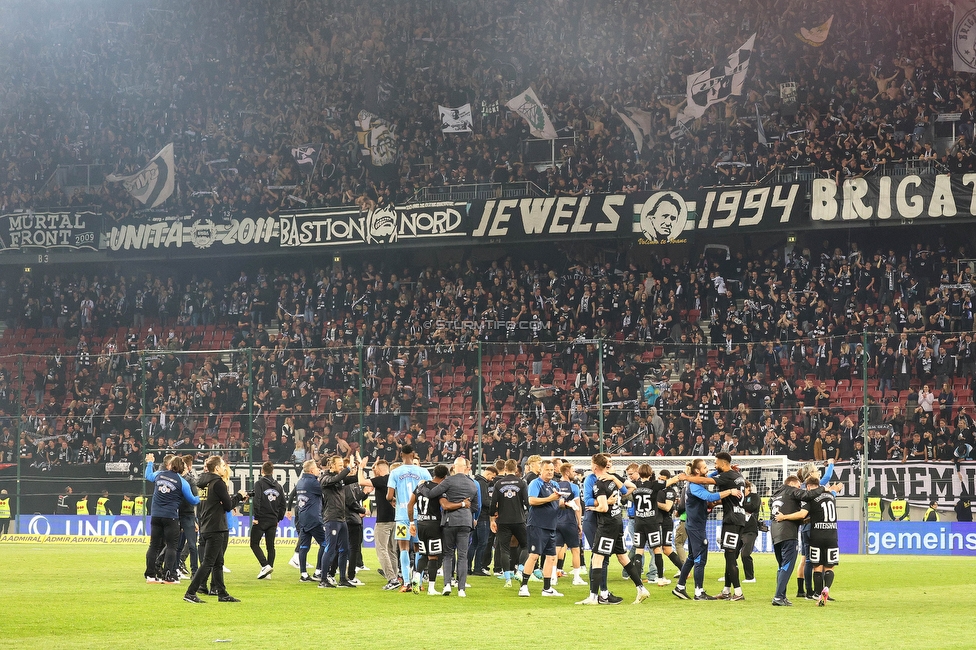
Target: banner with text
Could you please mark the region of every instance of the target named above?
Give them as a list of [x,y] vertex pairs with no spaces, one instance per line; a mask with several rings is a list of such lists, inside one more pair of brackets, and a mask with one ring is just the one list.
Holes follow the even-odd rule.
[[176,250],[181,249],[202,251],[232,246],[267,244],[278,241],[278,221],[276,217],[204,218],[193,216],[169,216],[146,219],[130,219],[112,226],[105,234],[103,248],[113,251]]
[[51,213],[26,211],[28,212],[0,215],[0,251],[17,251],[29,248],[83,250],[96,251],[98,247],[102,219],[100,215],[92,212],[55,212]]
[[[53,515],[32,514],[20,516],[17,521],[17,538],[3,541],[31,541],[39,543],[58,541],[70,541],[87,538],[98,538],[106,543],[121,543],[133,539],[139,542],[147,541],[150,517],[132,516],[117,516]],[[249,516],[232,515],[229,519],[229,534],[232,540],[236,537],[249,544],[251,521]],[[375,517],[363,517],[363,547],[373,548]],[[277,538],[292,539],[299,537],[291,519],[287,517],[278,524]]]
[[638,235],[640,245],[653,245],[688,242],[696,231],[707,231],[711,234],[722,233],[735,233],[745,228],[757,231],[769,231],[795,229],[806,219],[802,214],[802,196],[799,183],[786,185],[709,188],[698,193],[669,190],[631,195],[633,233]]
[[[868,468],[867,485],[869,494],[876,494],[887,502],[901,495],[913,505],[926,507],[931,500],[938,501],[941,507],[952,507],[963,493],[974,494],[976,490],[976,466],[964,464],[958,472],[952,462],[927,462],[871,461]],[[834,480],[846,486],[842,496],[861,496],[859,468],[846,463],[834,467]]]
[[356,207],[334,209],[290,215],[280,215],[280,246],[284,248],[360,245],[403,244],[413,243],[420,244],[453,239],[462,240],[467,239],[466,210],[463,204],[450,202],[400,206],[387,206],[363,212]]
[[976,524],[969,522],[965,523],[953,522],[872,522],[868,524],[867,546],[868,554],[889,555],[933,555],[976,556]]
[[845,180],[840,187],[831,180],[813,179],[811,191],[811,221],[814,226],[851,225],[860,221],[896,220],[921,221],[969,218],[976,215],[976,174],[968,173],[960,176],[940,175],[909,175],[901,177],[878,176]]
[[542,241],[566,236],[615,237],[620,232],[625,232],[630,222],[626,195],[590,195],[592,196],[508,199],[471,202],[468,206],[475,241],[482,238],[519,238]]

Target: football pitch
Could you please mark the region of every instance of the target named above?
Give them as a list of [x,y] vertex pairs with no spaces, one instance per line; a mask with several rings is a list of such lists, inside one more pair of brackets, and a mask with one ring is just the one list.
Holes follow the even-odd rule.
[[[112,648],[293,648],[307,646],[358,648],[414,648],[613,647],[832,648],[969,648],[973,646],[976,566],[971,558],[843,556],[832,593],[837,600],[820,609],[814,601],[795,600],[795,579],[789,587],[793,608],[775,608],[770,605],[776,568],[771,554],[757,554],[757,583],[744,585],[746,602],[679,602],[668,589],[649,585],[651,599],[633,606],[634,586],[620,577],[619,565],[612,563],[610,589],[626,600],[618,606],[575,606],[574,602],[586,597],[587,587],[571,587],[569,577],[557,585],[565,598],[540,598],[541,583],[530,582],[531,598],[520,598],[495,578],[471,578],[466,599],[384,592],[372,549],[363,550],[369,571],[359,574],[366,587],[334,590],[298,582],[298,572],[287,565],[293,542],[280,543],[276,570],[269,580],[256,580],[258,565],[246,545],[228,548],[226,584],[229,592],[244,602],[220,604],[215,597],[203,597],[207,604],[195,605],[181,601],[185,586],[147,585],[143,578],[145,547],[136,545],[0,544],[0,648]],[[706,589],[714,595],[721,590],[722,556],[712,558],[706,573]]]

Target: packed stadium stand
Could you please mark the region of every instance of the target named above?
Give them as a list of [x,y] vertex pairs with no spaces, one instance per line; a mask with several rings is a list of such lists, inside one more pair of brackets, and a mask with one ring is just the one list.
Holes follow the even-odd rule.
[[[565,240],[511,252],[504,242],[415,252],[337,254],[278,251],[209,266],[173,254],[166,262],[100,257],[24,271],[19,259],[0,273],[1,460],[40,468],[127,460],[138,467],[146,450],[184,449],[286,463],[350,448],[393,460],[399,444],[419,444],[423,460],[589,454],[604,448],[623,455],[778,454],[795,460],[860,458],[860,424],[868,419],[871,459],[950,460],[969,457],[974,441],[973,244],[969,225],[844,229],[750,239],[747,234],[672,244],[650,252],[617,240],[599,250]],[[300,1],[66,3],[45,0],[0,8],[0,51],[7,81],[0,85],[0,209],[92,211],[111,225],[185,214],[218,222],[239,215],[270,220],[289,210],[357,205],[364,213],[430,196],[453,197],[460,186],[487,187],[483,200],[521,182],[536,197],[588,197],[801,183],[806,206],[814,179],[838,188],[851,179],[949,176],[956,185],[973,169],[974,78],[952,70],[951,11],[943,2],[753,0],[749,2],[556,0],[550,3],[365,0],[354,5]],[[757,33],[743,90],[679,127],[688,76],[734,52]],[[136,174],[171,142],[175,149],[174,191],[164,204],[147,208],[108,175]],[[388,122],[396,139],[397,159],[381,171],[366,161],[356,119],[364,109]],[[559,135],[539,151],[526,123],[504,104],[528,85],[536,89]],[[443,133],[436,106],[474,105],[472,133]],[[829,16],[830,41],[818,48],[796,37],[798,25],[819,25]],[[633,106],[649,118],[639,137],[618,115]],[[204,255],[216,231],[192,234]],[[302,144],[315,153],[307,170],[294,148]]]

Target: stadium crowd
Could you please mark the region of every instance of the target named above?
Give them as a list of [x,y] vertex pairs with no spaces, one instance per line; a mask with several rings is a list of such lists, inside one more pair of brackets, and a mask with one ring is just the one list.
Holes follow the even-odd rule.
[[[365,456],[393,461],[403,444],[412,444],[423,462],[448,461],[460,455],[474,460],[589,455],[602,448],[624,455],[784,454],[796,460],[859,460],[859,424],[863,416],[862,351],[867,340],[869,424],[893,426],[871,434],[871,458],[962,460],[971,457],[974,436],[972,388],[974,369],[972,275],[967,265],[956,275],[956,261],[970,255],[938,241],[899,251],[848,249],[736,252],[728,258],[655,259],[647,265],[575,259],[555,269],[537,260],[502,259],[479,265],[469,261],[440,269],[359,267],[242,272],[231,279],[111,275],[23,276],[15,287],[0,285],[9,308],[0,396],[4,415],[0,445],[6,463],[15,458],[18,425],[26,434],[19,458],[42,469],[62,464],[138,460],[145,450],[171,450],[205,457],[223,448],[230,463],[245,458],[252,426],[254,459],[292,462],[358,450]],[[479,414],[484,417],[481,447],[476,436]]]
[[[956,173],[972,168],[974,80],[952,71],[949,43],[951,9],[935,0],[912,3],[774,0],[751,0],[733,7],[717,0],[643,3],[638,1],[512,4],[503,0],[472,2],[365,0],[351,12],[328,3],[255,1],[229,6],[214,1],[172,3],[165,9],[95,2],[56,7],[49,1],[5,8],[0,33],[9,83],[0,87],[0,207],[4,210],[88,204],[119,220],[142,207],[114,182],[68,196],[50,179],[58,165],[100,164],[103,172],[133,173],[168,142],[176,143],[177,191],[159,210],[214,215],[272,213],[284,207],[401,202],[423,187],[479,182],[533,181],[550,194],[576,194],[753,182],[777,168],[808,167],[833,179],[868,173],[877,165],[917,158],[937,160]],[[709,67],[744,43],[753,32],[759,32],[743,94],[712,109],[685,129],[673,131],[690,73]],[[504,101],[533,84],[565,142],[555,168],[541,171],[523,158],[526,124],[504,109]],[[397,169],[386,181],[366,174],[353,121],[364,108],[391,122],[399,141]],[[442,134],[435,105],[459,106],[467,101],[475,107],[473,134]],[[649,112],[652,126],[640,156],[632,136],[612,111],[630,105]],[[935,119],[942,113],[960,113],[958,146],[945,153],[932,150]],[[318,167],[306,178],[290,154],[292,146],[322,143]],[[798,28],[816,26],[834,15],[827,45],[813,48],[794,36]],[[780,97],[783,82],[796,82],[796,102]],[[759,144],[755,119],[758,106],[769,143]]]

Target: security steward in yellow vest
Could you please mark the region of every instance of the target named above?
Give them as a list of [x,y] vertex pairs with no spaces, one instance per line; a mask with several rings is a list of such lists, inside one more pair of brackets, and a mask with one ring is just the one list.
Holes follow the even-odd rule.
[[6,535],[9,531],[9,525],[11,517],[10,501],[7,490],[0,490],[0,535]]
[[867,505],[867,518],[869,522],[878,522],[882,521],[883,512],[882,507],[882,499],[879,497],[869,497]]
[[137,495],[134,500],[134,510],[133,514],[137,516],[144,516],[146,513],[146,497],[142,495]]
[[889,516],[892,521],[910,521],[910,514],[908,501],[902,498],[896,498],[889,503]]
[[125,494],[121,503],[121,507],[120,512],[121,515],[130,516],[134,513],[134,502],[130,494]]
[[103,491],[101,497],[99,497],[96,503],[96,515],[100,516],[111,515],[115,513],[108,509],[107,505],[109,501],[108,491]]
[[768,521],[771,515],[770,506],[770,499],[767,495],[761,498],[760,502],[759,521]]
[[89,515],[88,504],[88,496],[86,495],[76,502],[76,515]]
[[928,509],[924,513],[922,522],[940,522],[940,516],[938,510],[938,501],[932,501]]

